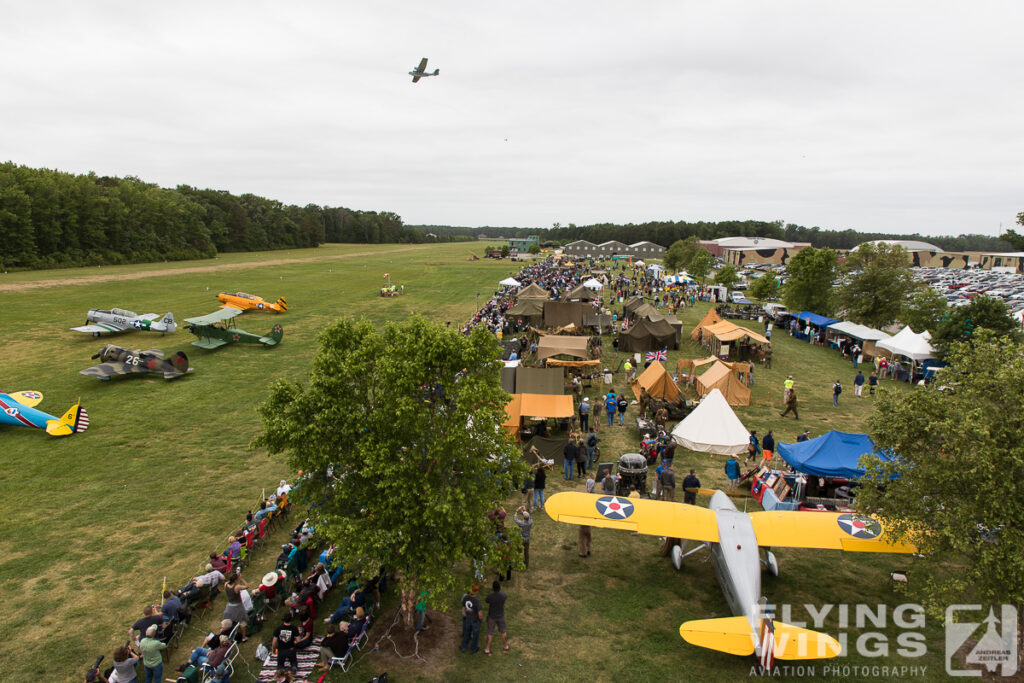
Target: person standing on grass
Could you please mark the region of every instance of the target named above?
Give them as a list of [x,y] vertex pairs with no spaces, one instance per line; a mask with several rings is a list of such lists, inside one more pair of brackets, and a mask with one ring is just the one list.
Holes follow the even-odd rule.
[[854,379],[854,388],[856,397],[862,397],[862,391],[865,380],[863,373],[859,370]]
[[689,474],[683,480],[682,484],[684,491],[684,496],[683,500],[684,504],[696,505],[697,489],[701,488],[701,483],[699,479],[696,475],[695,470],[691,469]]
[[619,416],[619,426],[623,426],[624,416],[628,407],[628,401],[624,393],[618,399],[617,405]]
[[873,396],[875,395],[877,384],[878,386],[878,378],[876,373],[873,371],[868,379],[869,390],[869,394]]
[[600,440],[592,426],[587,434],[585,443],[587,458],[587,468],[588,470],[592,468],[594,464],[595,456],[597,445]]
[[550,466],[545,462],[538,463],[534,480],[534,510],[544,510],[545,500],[546,474],[546,470]]
[[297,671],[298,665],[295,644],[299,637],[299,629],[292,624],[293,616],[289,610],[283,615],[282,624],[274,631],[270,651],[277,650],[277,663],[279,669],[285,669],[287,662],[293,672]]
[[833,400],[833,406],[836,407],[838,406],[839,395],[840,395],[842,391],[842,387],[839,380],[837,379],[832,388]]
[[605,401],[605,407],[607,415],[608,426],[612,428],[616,409],[617,409],[618,399],[614,391],[612,389],[607,395]]
[[483,609],[482,604],[476,594],[480,587],[474,584],[461,598],[462,620],[462,639],[459,650],[473,654],[479,650],[479,637],[483,616]]
[[799,417],[797,407],[797,395],[794,388],[789,389],[785,405],[785,412],[780,413],[780,417],[785,417],[789,412],[793,412],[795,419],[799,420]]
[[583,478],[586,474],[586,464],[588,459],[587,452],[584,442],[581,439],[577,444],[577,453],[576,458],[577,476]]
[[584,432],[588,431],[589,425],[589,418],[591,410],[591,406],[589,402],[589,398],[584,397],[578,409],[580,424],[580,429]]
[[487,638],[484,650],[485,655],[491,656],[490,648],[495,628],[500,633],[503,644],[503,651],[507,653],[510,649],[506,630],[505,607],[507,596],[501,589],[500,581],[495,580],[492,585],[492,593],[487,596],[485,600],[488,606],[487,621]]
[[773,430],[769,430],[762,439],[761,448],[762,446],[762,464],[766,463],[772,460],[775,448],[775,442],[773,434]]
[[734,455],[730,455],[725,464],[724,470],[729,482],[729,490],[733,492],[737,490],[741,473],[740,466]]
[[573,469],[575,465],[577,454],[577,445],[574,437],[570,437],[563,449],[564,478],[568,481],[573,478]]
[[163,671],[163,658],[162,651],[167,648],[167,644],[157,639],[158,626],[154,624],[148,627],[143,638],[139,643],[139,647],[145,671],[145,683],[161,683]]
[[674,502],[675,498],[675,486],[676,482],[675,477],[674,468],[672,464],[668,464],[662,472],[661,477],[661,488],[662,500],[667,501]]

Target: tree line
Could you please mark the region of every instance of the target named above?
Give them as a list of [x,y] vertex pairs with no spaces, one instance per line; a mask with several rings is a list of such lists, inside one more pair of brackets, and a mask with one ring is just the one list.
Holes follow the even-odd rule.
[[311,204],[301,207],[252,194],[233,195],[229,192],[181,185],[171,190],[130,176],[121,178],[31,168],[8,162],[0,164],[0,269],[34,269],[210,258],[218,253],[312,247],[327,242],[378,243],[425,241],[423,233],[406,227],[400,216],[392,212],[362,211]]

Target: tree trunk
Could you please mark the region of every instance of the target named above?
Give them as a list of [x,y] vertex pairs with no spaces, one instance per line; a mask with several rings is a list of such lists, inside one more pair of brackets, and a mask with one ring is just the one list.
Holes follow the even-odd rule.
[[413,629],[414,623],[415,605],[417,601],[416,596],[416,591],[413,589],[409,589],[403,586],[401,590],[401,598],[402,620],[404,626],[408,629]]

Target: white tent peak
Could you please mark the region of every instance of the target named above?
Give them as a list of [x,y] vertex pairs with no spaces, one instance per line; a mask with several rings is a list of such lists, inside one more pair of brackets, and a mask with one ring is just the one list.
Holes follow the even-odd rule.
[[509,277],[500,281],[499,285],[505,286],[520,287],[522,283],[511,277]]
[[602,290],[604,286],[601,282],[594,278],[591,278],[582,283],[582,286],[586,288],[591,289],[598,291]]
[[672,430],[672,438],[680,445],[687,449],[699,452],[728,455],[741,453],[745,451],[749,442],[749,433],[718,389],[712,389],[704,398],[697,407]]
[[917,361],[934,358],[934,353],[929,341],[930,336],[927,332],[920,334],[915,333],[909,326],[906,326],[895,335],[888,339],[882,340],[876,343],[876,347],[886,350],[895,355],[901,355]]

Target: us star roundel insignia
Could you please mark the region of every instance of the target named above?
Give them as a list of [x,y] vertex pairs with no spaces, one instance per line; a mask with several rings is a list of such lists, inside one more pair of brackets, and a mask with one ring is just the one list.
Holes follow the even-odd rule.
[[613,519],[625,519],[632,515],[634,511],[634,506],[628,499],[615,496],[606,496],[599,498],[596,502],[596,507],[599,513],[608,518]]
[[879,537],[882,532],[881,526],[877,521],[870,517],[864,515],[850,514],[843,514],[838,517],[837,521],[841,529],[855,538],[862,539],[873,539]]
[[21,392],[21,395],[29,399],[40,399],[43,397],[40,393],[32,391]]

